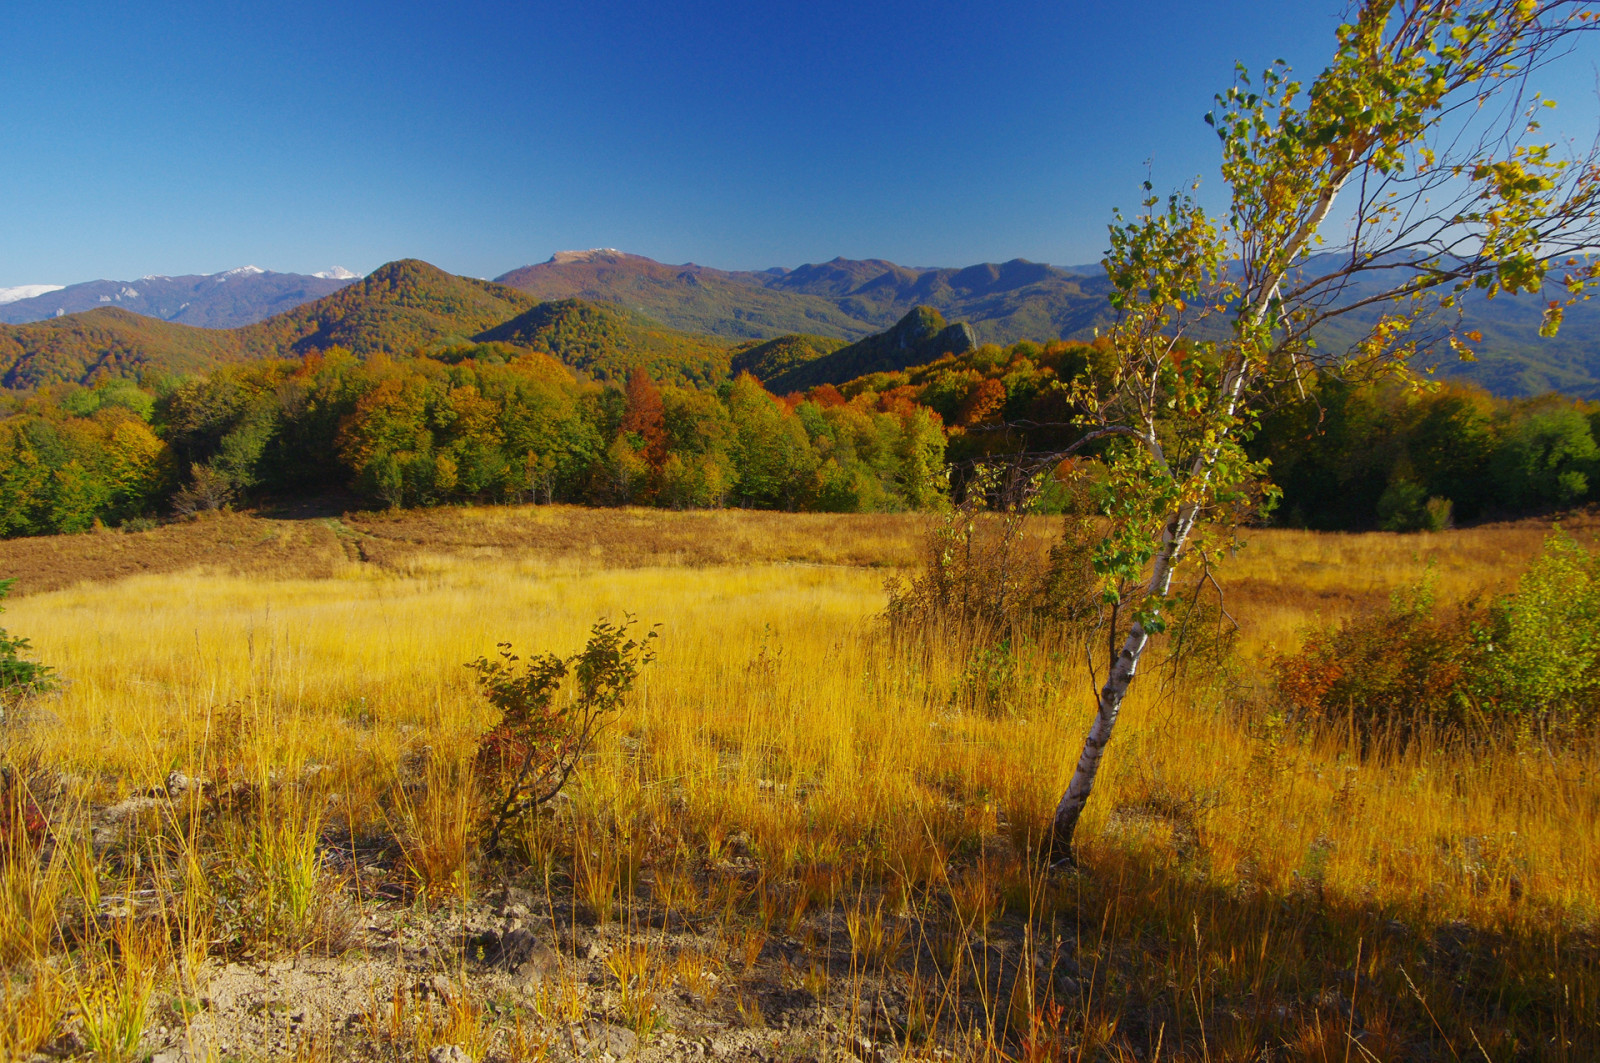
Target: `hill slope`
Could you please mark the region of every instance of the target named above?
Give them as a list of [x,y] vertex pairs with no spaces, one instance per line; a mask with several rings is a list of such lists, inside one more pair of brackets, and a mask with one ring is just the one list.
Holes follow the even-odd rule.
[[749,372],[764,381],[777,379],[783,374],[828,355],[848,345],[846,341],[838,338],[801,334],[788,334],[745,348],[733,356],[730,370],[735,373]]
[[[1110,322],[1107,279],[1096,267],[1053,267],[1020,259],[963,268],[910,268],[880,259],[834,261],[766,271],[720,271],[694,265],[668,266],[640,256],[607,250],[559,253],[547,262],[506,273],[500,281],[549,298],[569,296],[619,303],[674,327],[739,337],[787,332],[849,341],[888,327],[917,305],[932,307],[948,318],[970,321],[979,342],[1005,344],[1019,340],[1088,339]],[[1572,308],[1560,336],[1550,341],[1537,336],[1542,303],[1536,296],[1468,299],[1464,327],[1484,334],[1476,364],[1435,356],[1441,374],[1471,380],[1502,396],[1530,395],[1553,389],[1585,397],[1600,397],[1600,305],[1589,303]],[[742,353],[734,365],[760,374],[753,363],[776,356],[768,349]],[[1328,343],[1348,342],[1361,318],[1328,329]],[[790,358],[802,353],[786,338]],[[763,367],[776,382],[774,364]]]
[[[773,348],[765,360],[749,359],[750,351],[741,354],[751,372],[776,394],[804,390],[823,383],[840,384],[871,373],[898,370],[933,362],[946,355],[966,353],[977,346],[973,330],[967,322],[948,324],[936,309],[919,305],[903,317],[891,329],[807,359],[796,358],[798,344],[783,347],[775,343],[761,346]],[[779,366],[778,358],[789,357],[788,365]]]
[[641,256],[601,248],[593,251],[556,253],[549,261],[502,274],[498,281],[545,298],[577,297],[617,303],[673,327],[734,337],[770,337],[777,333],[797,333],[854,340],[890,327],[917,305],[931,306],[949,318],[970,321],[980,342],[1007,343],[1089,333],[1108,318],[1104,275],[1020,260],[955,269],[914,269],[883,260],[836,259],[791,270],[721,271],[691,264],[672,267]]
[[9,300],[0,299],[0,323],[27,323],[106,307],[122,309],[167,321],[207,328],[235,328],[251,324],[336,292],[357,278],[352,275],[319,276],[272,272],[250,266],[209,275],[151,276],[131,281],[99,280],[61,287],[31,286],[50,290]]
[[328,297],[238,331],[248,353],[259,356],[299,353],[341,345],[360,355],[407,352],[433,344],[461,342],[530,308],[537,301],[524,293],[490,282],[453,275],[420,260],[408,259],[388,263],[361,280]]
[[730,345],[727,340],[672,330],[613,306],[569,298],[544,302],[474,338],[479,342],[500,342],[550,353],[565,364],[603,380],[624,380],[633,367],[643,367],[654,379],[696,383],[713,383],[728,376]]
[[152,372],[192,372],[241,357],[242,345],[234,331],[203,330],[113,308],[103,308],[32,324],[0,327],[0,388],[29,389],[56,383],[87,381],[103,375],[133,377]]

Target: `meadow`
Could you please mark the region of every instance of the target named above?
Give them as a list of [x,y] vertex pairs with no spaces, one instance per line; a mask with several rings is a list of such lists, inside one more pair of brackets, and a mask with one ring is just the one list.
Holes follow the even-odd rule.
[[[1537,520],[1422,536],[1254,530],[1216,569],[1242,632],[1228,674],[1149,676],[1138,682],[1081,829],[1078,870],[1044,872],[1030,856],[1075,759],[1092,709],[1092,675],[1081,651],[1045,637],[1010,647],[1002,665],[958,651],[900,652],[884,632],[885,581],[917,565],[930,517],[520,508],[438,510],[281,521],[228,514],[160,529],[0,542],[0,574],[20,577],[2,623],[60,672],[61,686],[10,711],[4,734],[9,806],[0,874],[1,1056],[91,1054],[114,1059],[422,1059],[450,1044],[472,1059],[643,1057],[1213,1060],[1591,1059],[1600,1057],[1600,750],[1426,743],[1365,757],[1343,734],[1272,727],[1240,695],[1312,625],[1372,610],[1431,566],[1442,599],[1502,589],[1550,530]],[[493,719],[465,664],[509,640],[519,652],[575,652],[600,616],[660,625],[659,657],[553,809],[523,826],[499,861],[477,854],[476,741]],[[1024,536],[1042,549],[1058,524],[1034,517]],[[1600,522],[1580,516],[1564,526],[1588,543]]]

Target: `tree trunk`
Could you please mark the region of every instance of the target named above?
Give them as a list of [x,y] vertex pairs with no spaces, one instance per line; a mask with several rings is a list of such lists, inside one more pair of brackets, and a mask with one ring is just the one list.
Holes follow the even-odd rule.
[[[1127,692],[1150,638],[1142,623],[1135,619],[1098,697],[1097,712],[1071,780],[1055,811],[1050,836],[1042,851],[1047,863],[1074,864],[1072,842],[1076,826],[1090,795],[1105,748],[1111,737]],[[1147,587],[1147,596],[1161,596],[1167,594],[1178,558],[1198,515],[1198,508],[1186,508],[1169,523]]]

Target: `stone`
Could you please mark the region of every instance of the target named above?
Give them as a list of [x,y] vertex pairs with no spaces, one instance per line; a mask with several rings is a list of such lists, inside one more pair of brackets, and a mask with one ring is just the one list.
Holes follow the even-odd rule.
[[427,1054],[428,1063],[473,1063],[469,1054],[457,1044],[435,1046]]
[[541,978],[555,971],[558,966],[558,958],[553,950],[545,944],[530,930],[524,927],[515,927],[502,934],[487,932],[474,939],[474,945],[483,962],[514,973],[523,978]]
[[573,1034],[573,1050],[590,1055],[604,1054],[616,1059],[622,1059],[633,1053],[638,1047],[638,1037],[633,1031],[615,1024],[592,1020],[579,1027]]
[[525,917],[532,910],[535,903],[535,898],[532,892],[526,889],[508,885],[503,890],[498,903],[498,912],[501,916],[514,915]]

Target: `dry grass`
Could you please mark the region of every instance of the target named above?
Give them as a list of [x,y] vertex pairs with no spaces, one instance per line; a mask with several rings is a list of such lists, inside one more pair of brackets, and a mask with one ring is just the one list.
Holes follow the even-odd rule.
[[[1087,872],[1040,879],[1025,858],[1076,755],[1091,697],[1079,662],[1025,646],[1014,716],[1001,720],[954,711],[963,660],[896,661],[872,624],[884,601],[881,569],[913,558],[921,525],[913,518],[526,510],[444,511],[291,526],[309,558],[230,570],[231,562],[41,589],[8,603],[7,622],[68,680],[11,739],[10,759],[33,766],[66,838],[68,809],[100,809],[159,788],[172,770],[231,786],[227,807],[188,821],[158,802],[88,857],[101,893],[169,892],[160,913],[183,945],[182,891],[150,868],[224,859],[217,847],[273,846],[292,857],[279,877],[256,872],[302,923],[323,903],[306,890],[459,907],[486,890],[467,843],[471,745],[487,720],[464,663],[510,638],[521,647],[572,652],[595,617],[630,612],[665,625],[660,655],[632,706],[572,785],[572,808],[521,840],[548,908],[620,925],[632,944],[608,960],[616,1021],[649,1035],[670,983],[753,1029],[772,1021],[753,984],[822,999],[851,1031],[983,1057],[1195,1059],[1594,1058],[1600,1051],[1600,965],[1594,937],[1600,882],[1600,756],[1426,749],[1363,764],[1336,737],[1294,742],[1202,699],[1138,684],[1082,829]],[[1259,532],[1221,571],[1252,652],[1292,643],[1297,627],[1379,602],[1435,556],[1446,596],[1494,583],[1537,550],[1544,530],[1530,523],[1429,537]],[[20,953],[6,996],[42,1011],[71,1005],[43,981],[73,936],[28,937],[22,907],[52,904],[62,927],[103,908],[52,861],[0,897],[0,944]],[[395,846],[391,881],[341,880],[303,847],[312,808],[328,844]],[[124,537],[163,559],[214,535],[238,540],[285,523],[233,518]],[[103,919],[68,965],[86,979],[115,984],[118,968],[95,959]],[[716,941],[671,955],[662,929],[688,918]],[[514,1033],[473,1012],[474,1044],[507,1055]],[[102,535],[53,547],[89,573]],[[260,930],[209,951],[287,948]],[[259,811],[276,800],[298,812],[263,834]],[[0,569],[44,549],[38,543],[0,544]],[[180,981],[179,949],[153,964],[163,985]],[[583,1012],[551,1006],[526,1021],[558,1026]],[[318,530],[355,547],[330,560]]]
[[[1332,622],[1385,604],[1392,591],[1417,581],[1431,563],[1440,602],[1453,602],[1481,592],[1503,592],[1518,571],[1539,551],[1552,526],[1549,521],[1526,520],[1434,534],[1362,533],[1324,533],[1277,529],[1248,531],[1242,535],[1247,545],[1236,556],[1218,561],[1234,614],[1244,622],[1247,643],[1257,649],[1272,644],[1285,651],[1295,648],[1304,625]],[[1600,510],[1567,514],[1558,523],[1582,542],[1592,544],[1600,533]]]

